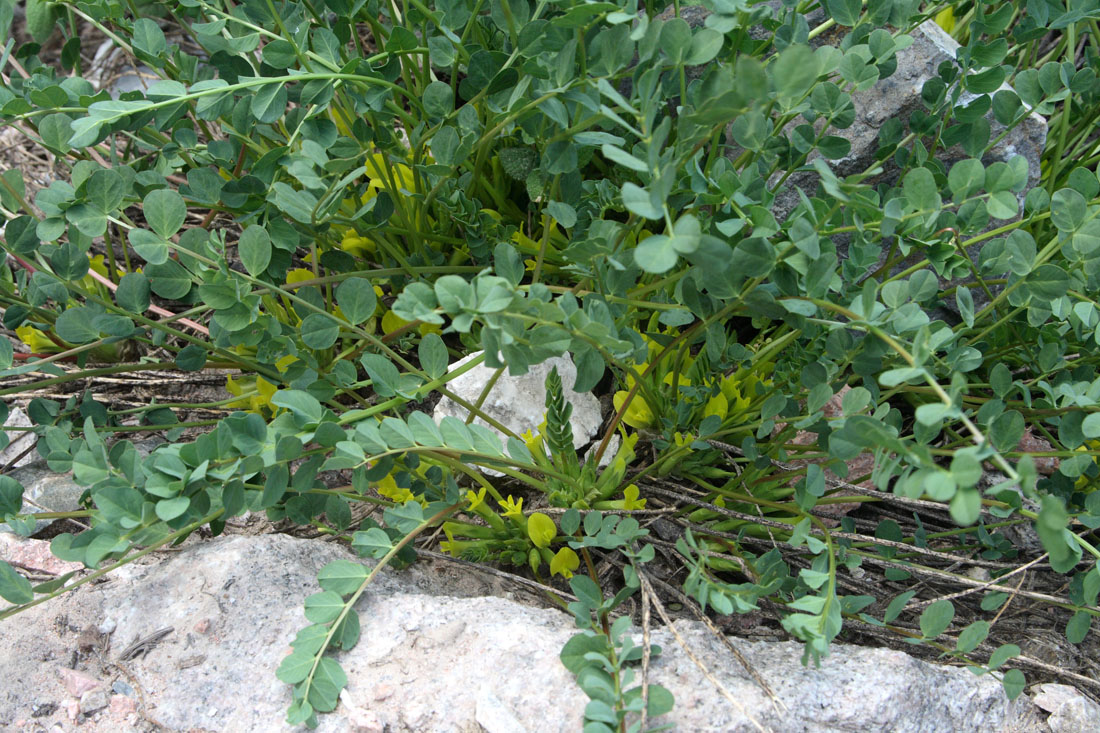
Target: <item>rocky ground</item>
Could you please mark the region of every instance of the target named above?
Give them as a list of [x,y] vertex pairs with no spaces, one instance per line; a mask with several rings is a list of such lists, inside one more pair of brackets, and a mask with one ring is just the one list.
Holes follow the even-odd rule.
[[[330,560],[355,558],[336,543],[266,535],[222,537],[134,563],[97,582],[2,622],[0,665],[14,673],[0,677],[0,729],[35,731],[271,731],[288,729],[283,720],[292,692],[274,674],[301,626],[303,597],[318,590],[316,572]],[[579,731],[586,699],[557,657],[574,628],[565,613],[532,605],[533,595],[521,586],[439,560],[427,560],[400,572],[384,572],[356,606],[363,623],[362,641],[338,658],[350,680],[336,712],[321,718],[321,731]],[[697,622],[678,621],[674,630],[657,629],[650,640],[665,650],[652,664],[650,676],[673,691],[677,704],[672,713],[657,721],[682,731],[1054,731],[1061,733],[1095,731],[1100,706],[1065,685],[1043,685],[1010,703],[996,681],[961,669],[925,663],[898,651],[836,645],[819,670],[801,665],[801,643],[732,641],[777,696],[773,702],[721,643]],[[59,573],[37,541],[8,539],[1,546],[7,559]]]
[[[232,518],[223,537],[194,534],[183,546],[153,554],[74,591],[0,623],[0,665],[22,673],[0,677],[0,729],[36,731],[281,731],[292,692],[274,674],[298,630],[306,625],[302,610],[305,597],[319,590],[316,572],[331,560],[356,558],[337,542],[291,537],[259,515]],[[587,700],[557,656],[573,630],[573,622],[524,579],[424,551],[421,561],[401,572],[386,570],[356,606],[364,627],[360,645],[338,657],[350,680],[336,711],[320,719],[323,731],[579,731]],[[753,672],[699,622],[680,619],[670,628],[653,627],[651,642],[665,650],[650,669],[651,679],[671,689],[678,703],[672,713],[657,721],[682,731],[1011,731],[1096,732],[1100,706],[1076,688],[1051,682],[1048,674],[1018,699],[1009,702],[996,679],[927,662],[899,650],[835,643],[820,669],[801,665],[802,644],[781,639],[778,627],[759,614],[734,617],[732,644]],[[81,490],[69,476],[51,474],[33,451],[18,459],[33,444],[12,432],[13,444],[0,453],[0,464],[21,463],[9,470],[36,505],[58,511],[77,509]],[[53,559],[46,541],[0,533],[0,556],[38,582],[83,568]],[[522,378],[502,377],[496,388],[510,395],[500,417],[521,433],[541,420],[542,381],[537,371]],[[1025,644],[1041,639],[1037,624],[1022,639],[1027,656],[1082,681],[1095,669],[1080,649],[1045,656]],[[576,397],[577,419],[599,419],[600,406]],[[37,537],[80,528],[41,521]],[[162,439],[144,439],[136,445],[145,453]],[[10,427],[28,422],[20,411],[12,411]],[[216,385],[207,385],[211,402],[223,397]]]

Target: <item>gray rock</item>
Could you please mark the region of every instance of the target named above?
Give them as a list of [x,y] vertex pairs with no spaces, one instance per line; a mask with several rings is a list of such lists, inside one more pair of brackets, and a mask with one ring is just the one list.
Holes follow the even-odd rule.
[[80,701],[79,709],[82,714],[88,715],[103,709],[109,705],[109,699],[106,691],[101,688],[86,692],[81,696]]
[[[897,69],[891,76],[881,80],[869,89],[853,93],[852,98],[856,113],[856,121],[847,129],[833,129],[829,133],[846,139],[852,144],[849,156],[828,162],[832,170],[840,177],[862,173],[874,166],[880,128],[890,119],[908,119],[913,112],[922,108],[921,93],[926,81],[937,76],[939,66],[945,62],[955,62],[959,45],[933,21],[928,20],[909,33],[913,40],[912,46],[897,52]],[[983,159],[983,163],[1004,162],[1021,155],[1028,163],[1028,184],[1018,195],[1021,206],[1027,190],[1035,186],[1041,177],[1040,162],[1046,139],[1047,123],[1040,115],[1032,113],[1008,133]],[[817,181],[817,173],[801,172],[791,176],[777,195],[772,210],[781,222],[800,203],[796,188],[812,191]],[[959,146],[938,152],[936,157],[948,166],[967,157]],[[882,163],[884,170],[874,181],[896,182],[897,171],[891,160]],[[995,120],[991,112],[986,115],[991,127],[991,139],[996,140],[1006,128]],[[962,106],[972,101],[977,95],[965,94],[958,101]],[[735,158],[741,151],[735,147],[731,154]],[[807,162],[820,156],[814,151]],[[798,119],[791,125],[803,124],[804,120]],[[778,174],[771,184],[779,182]]]
[[35,574],[62,575],[66,573],[78,571],[84,568],[83,563],[62,561],[51,553],[49,541],[26,538],[9,531],[0,533],[0,559]]
[[[913,45],[897,53],[898,64],[896,72],[870,89],[852,94],[857,118],[850,128],[831,132],[849,140],[852,146],[849,156],[829,163],[831,168],[840,176],[862,173],[873,166],[881,126],[891,118],[906,119],[922,106],[921,93],[925,82],[936,76],[941,63],[955,61],[959,45],[933,21],[928,20],[911,32]],[[1037,185],[1041,177],[1040,162],[1046,140],[1047,123],[1039,114],[1031,113],[1009,132],[988,112],[986,117],[991,127],[991,141],[1005,135],[982,159],[986,166],[996,162],[1008,163],[1019,155],[1027,161],[1028,175],[1027,185],[1016,192],[1020,213],[1028,190]],[[800,174],[791,177],[785,190],[778,195],[774,207],[777,217],[781,219],[795,207],[799,199],[793,187],[816,186],[816,174]],[[968,156],[958,145],[937,152],[936,156],[948,169]],[[897,183],[898,172],[891,159],[883,163],[884,172],[874,181]],[[990,302],[983,289],[975,288],[971,290],[976,311]],[[924,257],[919,249],[913,256],[893,268],[891,274],[897,274]],[[941,279],[940,284],[943,289],[973,281],[972,275],[952,281]],[[981,244],[970,246],[966,254],[977,264]],[[967,93],[960,98],[959,104],[967,105],[978,96]],[[958,310],[953,297],[944,304],[955,314]],[[842,257],[847,255],[846,243],[839,243],[838,254]],[[1002,226],[1006,220],[994,220],[993,226]],[[1001,89],[1011,89],[1006,83]]]
[[[959,45],[933,21],[926,21],[911,32],[912,45],[897,53],[897,69],[893,75],[880,81],[870,89],[853,94],[853,102],[857,111],[856,122],[845,130],[833,132],[853,143],[850,155],[831,164],[839,175],[848,175],[864,171],[872,164],[880,128],[890,118],[908,118],[910,114],[922,107],[921,93],[926,81],[937,76],[939,66],[944,62],[955,62]],[[1046,137],[1046,122],[1041,116],[1032,113],[997,145],[986,158],[986,163],[1008,160],[1017,155],[1025,156],[1029,169],[1029,189],[1040,179],[1040,160]],[[948,157],[936,156],[949,164],[966,157],[958,147],[944,151]],[[991,139],[995,139],[1006,130],[989,113],[987,117],[992,127]],[[976,95],[964,95],[958,102],[964,105],[972,101]]]
[[1067,685],[1047,683],[1037,685],[1033,692],[1033,702],[1041,709],[1050,713],[1047,723],[1052,733],[1095,733],[1100,727],[1100,705],[1086,697],[1076,689]]
[[[893,75],[878,82],[872,88],[852,94],[856,115],[855,122],[848,128],[830,130],[830,134],[847,139],[852,147],[847,157],[827,162],[839,178],[862,173],[874,168],[880,128],[889,119],[908,119],[913,112],[922,108],[921,93],[926,81],[936,76],[942,62],[955,62],[959,45],[933,21],[928,20],[912,31],[913,44],[897,53],[897,69]],[[1028,184],[1016,193],[1022,212],[1025,195],[1041,178],[1040,162],[1047,135],[1047,123],[1040,115],[1032,113],[1005,135],[1005,129],[989,112],[986,117],[991,127],[991,141],[1004,136],[983,158],[983,163],[1007,162],[1020,155],[1027,161]],[[815,171],[800,171],[789,176],[777,192],[771,208],[778,221],[783,222],[801,201],[797,189],[812,193],[819,181]],[[688,6],[680,8],[680,16],[693,28],[702,27],[711,12],[700,6]],[[896,184],[899,171],[891,158],[881,163],[882,171],[870,182]],[[936,157],[948,167],[969,156],[958,145],[936,153]],[[727,157],[734,161],[743,151],[734,142],[731,125],[727,130]],[[976,311],[988,304],[989,299],[983,289],[975,288],[971,290]],[[891,272],[896,275],[924,257],[918,249],[910,258],[894,267]],[[847,238],[836,237],[837,253],[842,260],[849,254]],[[946,289],[974,280],[968,276],[952,281],[941,279],[941,288]],[[957,317],[957,307],[952,296],[944,304],[954,316],[941,312],[937,316]],[[966,251],[972,261],[977,263],[981,245],[974,245]],[[959,104],[968,105],[977,96],[969,93],[960,97]],[[778,172],[769,181],[769,188],[778,185],[784,172]],[[826,33],[813,40],[813,45],[819,46],[830,40]],[[787,133],[806,121],[799,117],[788,126]],[[774,0],[765,3],[777,12],[780,4]],[[811,163],[820,155],[813,150],[807,162]],[[672,11],[666,11],[662,18],[672,18]],[[1002,226],[1006,221],[996,220],[994,226]],[[887,255],[884,251],[880,264]]]
[[[37,454],[32,450],[22,454],[35,446],[37,442],[37,437],[33,432],[20,430],[9,430],[5,432],[9,442],[6,448],[0,451],[0,469],[9,465],[13,468],[21,467],[32,462],[37,458]],[[32,427],[32,423],[29,417],[18,407],[13,407],[10,412],[4,427]]]
[[[567,356],[553,357],[540,364],[531,366],[527,374],[519,376],[510,376],[506,369],[497,380],[481,407],[484,412],[520,436],[527,431],[535,431],[545,417],[545,381],[552,368],[556,367],[563,384],[566,400],[573,405],[570,423],[576,448],[580,448],[590,442],[602,422],[599,400],[590,393],[578,393],[573,391],[577,373],[571,358]],[[464,400],[476,404],[496,370],[480,365],[447,383],[448,389]],[[469,412],[445,396],[436,406],[433,417],[437,422],[447,415],[465,420]],[[450,367],[452,371],[480,355],[480,350],[456,362]],[[475,418],[474,422],[492,428],[480,418]]]
[[[1043,545],[1033,522],[1025,522],[1000,528],[999,532],[1009,539],[1012,544],[1029,555],[1038,555],[1044,552]],[[982,491],[983,495],[989,493],[995,487],[1009,484],[1009,480],[1007,476],[999,471],[987,470],[982,475],[977,485],[978,489]],[[1022,506],[1026,510],[1038,513],[1040,509],[1039,503],[1035,500],[1022,495],[1019,486],[1009,486],[1008,490],[1021,496]]]
[[[44,460],[37,460],[7,474],[24,486],[24,501],[23,512],[34,514],[41,512],[70,512],[80,509],[79,500],[84,488],[74,482],[71,473],[60,474],[51,471]],[[49,526],[55,520],[37,520],[33,532],[37,533]],[[12,532],[11,528],[6,524],[1,524],[0,532]]]
[[126,73],[119,76],[110,86],[110,92],[113,98],[117,98],[123,94],[136,91],[143,93],[147,91],[149,86],[157,80],[157,76],[153,70],[141,64],[135,69],[128,69]]
[[156,72],[143,64],[134,65],[118,46],[110,40],[105,40],[97,47],[88,79],[99,88],[106,88],[114,99],[118,99],[120,95],[136,91],[145,93],[149,86],[159,79]]
[[135,690],[130,684],[120,679],[113,683],[111,688],[113,692],[130,697],[135,697]]
[[[304,597],[318,591],[316,572],[332,559],[352,557],[336,544],[274,536],[221,538],[191,547],[156,564],[125,566],[100,585],[90,585],[23,614],[0,633],[0,663],[9,669],[27,659],[68,659],[75,644],[75,630],[110,613],[118,617],[115,648],[167,625],[176,629],[146,655],[126,663],[146,704],[146,714],[168,728],[249,731],[287,730],[283,721],[292,693],[274,674],[297,631],[306,624],[301,612]],[[337,656],[350,681],[335,712],[321,717],[320,731],[371,730],[436,731],[579,731],[586,699],[558,658],[561,647],[576,630],[571,617],[557,610],[532,608],[500,597],[455,597],[468,590],[445,581],[437,563],[418,563],[402,573],[384,571],[356,605],[364,627],[358,647]],[[1025,696],[1009,703],[996,680],[918,661],[901,652],[835,645],[819,669],[801,666],[801,643],[735,642],[789,709],[777,711],[722,645],[696,623],[676,622],[680,634],[740,706],[719,695],[666,629],[654,630],[651,640],[665,650],[651,665],[651,680],[667,686],[677,698],[674,711],[661,720],[682,731],[750,731],[749,713],[775,732],[1016,730],[1032,709]],[[26,674],[0,676],[0,727],[29,714],[32,703],[57,686],[51,670],[31,666]],[[87,722],[81,730],[106,731],[118,722]]]
[[488,733],[524,733],[527,729],[519,720],[511,709],[492,693],[488,685],[484,685],[478,695],[475,715],[477,723]]
[[[51,470],[44,459],[38,459],[6,474],[21,484],[24,489],[24,505],[22,509],[24,513],[36,514],[42,512],[68,512],[80,510],[79,500],[85,489],[74,482],[71,473],[57,473]],[[165,441],[161,438],[152,438],[133,442],[139,455],[144,457]],[[55,520],[37,520],[32,533],[40,532],[51,524]],[[13,531],[7,524],[0,524],[0,533]]]

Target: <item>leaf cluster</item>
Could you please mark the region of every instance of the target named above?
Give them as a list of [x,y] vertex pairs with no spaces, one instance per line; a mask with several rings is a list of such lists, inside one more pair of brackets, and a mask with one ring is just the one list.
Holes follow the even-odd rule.
[[[221,420],[181,421],[181,405],[104,405],[89,393],[63,401],[39,396],[28,405],[40,457],[87,488],[88,531],[54,539],[54,554],[96,568],[253,510],[342,535],[381,563],[413,561],[411,537],[439,522],[455,555],[544,568],[571,581],[583,629],[568,662],[592,700],[589,723],[623,731],[642,700],[628,679],[639,649],[612,611],[639,586],[635,568],[655,551],[634,517],[576,510],[634,511],[675,480],[686,594],[713,613],[746,613],[765,599],[782,608],[781,623],[817,661],[849,621],[876,622],[990,671],[1005,665],[1013,648],[1000,643],[982,665],[997,616],[975,619],[948,645],[955,605],[936,600],[914,615],[908,601],[846,594],[837,574],[889,561],[885,579],[902,583],[950,555],[1022,560],[1009,529],[1032,529],[1065,587],[1054,607],[1069,640],[1082,641],[1096,615],[1100,516],[1100,302],[1100,147],[1094,134],[1100,109],[1093,3],[963,3],[939,18],[961,45],[922,85],[918,100],[863,141],[858,99],[893,74],[934,9],[912,0],[827,0],[820,17],[795,4],[708,3],[703,9],[544,0],[418,3],[186,0],[147,7],[93,0],[76,4],[28,3],[30,43],[1,50],[0,118],[56,160],[62,173],[43,186],[15,169],[0,173],[0,310],[0,379],[26,379],[0,396],[114,372],[233,370]],[[423,403],[477,363],[514,374],[567,352],[577,366],[576,391],[610,395],[614,409],[592,454],[580,465],[558,374],[547,380],[546,430],[517,436],[470,401],[471,420],[429,418]],[[335,705],[344,674],[325,650],[353,645],[359,631],[350,608],[370,577],[341,565],[307,604],[308,627],[280,674],[297,692],[290,719],[306,723]],[[157,78],[144,89],[112,94],[84,64],[79,23],[93,27]],[[0,563],[0,595],[22,608],[75,585],[35,585]],[[1050,142],[1040,164],[1002,148],[1038,114],[1047,118]],[[18,482],[0,476],[0,517],[25,534],[32,526]],[[136,427],[168,429],[170,442],[146,457],[111,434]],[[630,569],[607,601],[588,560],[607,551]],[[884,504],[919,501],[944,510],[905,526],[874,512]],[[825,507],[859,501],[864,507],[833,528],[818,517]],[[354,505],[383,504],[385,525],[352,522]],[[979,610],[991,615],[1007,586],[995,579]],[[558,522],[530,508],[542,501],[569,509]],[[63,37],[59,60],[39,45],[54,32]],[[192,442],[178,442],[185,427],[211,428]],[[1003,673],[1009,692],[1023,688],[1021,672]],[[0,30],[10,25],[12,3],[0,0]],[[651,688],[652,715],[669,702]],[[869,456],[869,475],[848,475]]]

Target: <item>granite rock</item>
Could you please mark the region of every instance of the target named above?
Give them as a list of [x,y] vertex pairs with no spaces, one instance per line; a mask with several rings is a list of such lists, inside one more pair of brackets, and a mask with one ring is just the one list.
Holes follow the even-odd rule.
[[[302,601],[318,589],[316,574],[330,560],[355,558],[337,544],[270,535],[220,538],[188,547],[155,563],[126,565],[100,584],[88,585],[6,622],[0,637],[0,663],[9,669],[33,658],[25,674],[0,676],[0,729],[29,717],[34,703],[63,693],[55,670],[59,663],[74,667],[112,689],[118,669],[100,665],[95,655],[77,653],[76,629],[94,627],[108,614],[118,621],[107,656],[113,660],[132,639],[169,626],[174,630],[145,655],[127,662],[143,718],[175,730],[288,731],[284,721],[292,690],[274,676],[297,631],[305,625]],[[359,645],[337,656],[350,681],[335,712],[320,717],[321,731],[578,731],[587,700],[557,656],[576,629],[572,617],[558,610],[532,607],[502,596],[467,595],[480,589],[452,582],[443,563],[420,562],[401,572],[383,571],[356,604],[364,629]],[[753,721],[778,732],[1034,730],[1035,710],[1026,695],[1009,702],[996,679],[971,675],[966,669],[928,664],[898,651],[835,644],[819,668],[802,665],[800,642],[733,642],[772,687],[784,707],[775,706],[716,638],[698,623],[676,621],[676,630],[735,702],[721,694],[680,647],[668,629],[653,629],[651,641],[664,649],[651,665],[651,680],[667,686],[676,698],[675,710],[651,723],[668,723],[680,731],[757,731]],[[94,732],[120,729],[108,710],[86,720],[81,729]],[[46,727],[64,720],[70,706],[35,721]],[[209,619],[208,634],[194,633],[196,623]]]

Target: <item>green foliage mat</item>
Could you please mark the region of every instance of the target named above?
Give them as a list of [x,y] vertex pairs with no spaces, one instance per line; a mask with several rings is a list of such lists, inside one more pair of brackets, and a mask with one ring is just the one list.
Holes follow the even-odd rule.
[[[663,687],[642,683],[651,652],[633,643],[625,601],[657,602],[654,590],[718,617],[764,610],[817,661],[842,631],[901,639],[1001,679],[1010,697],[1025,689],[1024,671],[1058,672],[1026,650],[1026,610],[1070,642],[1095,651],[1100,517],[1100,379],[1096,375],[1100,321],[1098,2],[967,2],[945,5],[899,0],[757,3],[709,0],[689,25],[674,6],[582,0],[177,0],[165,3],[35,1],[0,53],[0,118],[55,165],[48,182],[13,167],[0,173],[1,277],[0,396],[110,375],[225,370],[231,399],[114,405],[86,390],[68,399],[38,396],[27,405],[41,458],[85,487],[87,531],[54,537],[53,552],[97,571],[37,585],[0,562],[1,618],[82,584],[144,553],[251,510],[344,539],[374,566],[341,561],[325,568],[279,678],[294,688],[288,721],[315,725],[347,682],[333,651],[353,647],[362,632],[353,604],[381,567],[413,562],[428,539],[458,558],[511,566],[556,589],[580,630],[561,655],[588,696],[585,731],[638,730],[674,704]],[[550,373],[543,424],[519,436],[483,412],[484,399],[460,400],[447,384],[478,364],[512,375],[568,351],[577,366],[576,390],[607,397],[609,419],[585,460],[574,449],[564,384]],[[857,115],[852,95],[892,76],[917,24],[933,17],[963,45],[923,86],[918,108],[881,126],[873,164],[852,176],[836,173]],[[1028,162],[987,156],[1033,110],[1049,120],[1040,186],[1028,191]],[[101,39],[149,83],[138,92],[101,89],[90,39]],[[19,482],[0,475],[0,517],[21,534],[33,531]],[[170,442],[142,459],[129,441],[104,438],[136,430],[166,431]],[[444,395],[484,420],[432,419],[427,408]],[[1080,660],[1062,678],[1095,686],[1095,668]],[[793,210],[777,220],[775,198],[797,180]],[[193,407],[225,410],[218,420],[179,420]],[[14,18],[13,0],[0,0],[0,31]]]

